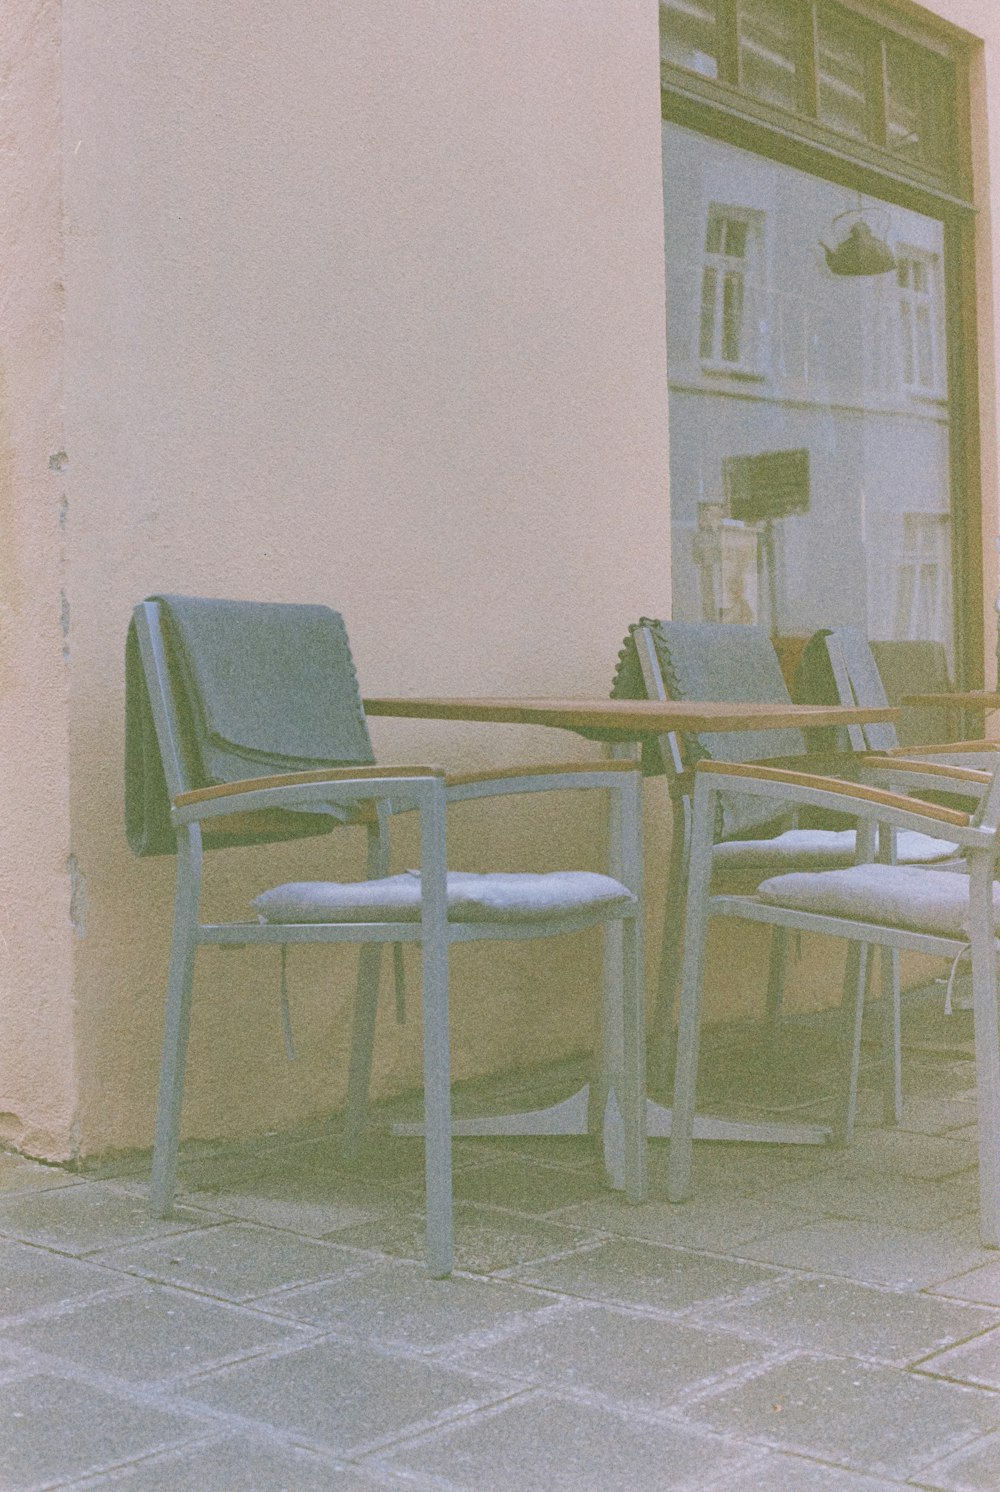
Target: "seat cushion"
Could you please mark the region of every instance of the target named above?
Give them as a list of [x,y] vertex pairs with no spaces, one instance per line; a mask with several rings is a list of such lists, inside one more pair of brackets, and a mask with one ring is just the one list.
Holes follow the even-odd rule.
[[[608,876],[592,872],[570,871],[545,873],[447,873],[448,919],[457,922],[521,922],[540,921],[586,912],[600,912],[613,917],[635,904],[636,898],[623,884]],[[421,908],[420,875],[413,870],[385,878],[358,882],[317,881],[286,883],[260,894],[252,903],[263,921],[275,923],[418,921]]]
[[[757,887],[757,897],[768,904],[888,926],[897,926],[942,936],[968,939],[969,885],[968,876],[909,866],[874,864],[824,872],[796,873],[769,878]],[[1000,884],[994,882],[993,897],[996,919],[1000,925]]]
[[[809,869],[829,869],[852,866],[855,853],[855,831],[793,829],[771,838],[726,841],[715,846],[712,863],[720,870],[737,871],[760,869],[790,870]],[[957,853],[957,845],[914,831],[899,831],[896,837],[896,855],[898,864],[930,864],[950,859]]]

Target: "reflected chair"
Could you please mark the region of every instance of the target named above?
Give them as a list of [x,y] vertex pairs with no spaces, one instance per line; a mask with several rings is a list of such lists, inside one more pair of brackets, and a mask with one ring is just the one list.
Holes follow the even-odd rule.
[[[160,596],[136,607],[127,645],[127,742],[126,813],[130,842],[138,854],[176,852],[177,886],[151,1190],[152,1207],[162,1216],[172,1208],[196,948],[202,946],[278,945],[284,952],[290,944],[352,942],[362,948],[346,1111],[348,1134],[363,1122],[372,1058],[380,944],[421,945],[428,1268],[435,1277],[450,1273],[453,1255],[448,962],[452,942],[550,937],[601,924],[606,927],[623,1033],[617,1096],[624,1134],[624,1184],[630,1201],[641,1201],[645,1185],[644,1031],[642,1014],[640,777],[633,762],[607,761],[468,774],[451,782],[436,767],[375,765],[343,621],[328,608]],[[583,871],[530,874],[464,874],[446,869],[445,808],[450,803],[497,796],[573,789],[604,790],[612,797],[612,876]],[[204,851],[220,846],[280,841],[354,823],[368,830],[367,880],[291,882],[273,887],[252,899],[253,916],[234,922],[206,923],[200,917]],[[413,811],[419,816],[419,868],[389,875],[387,826],[390,815]]]
[[[699,699],[791,704],[791,698],[772,640],[763,627],[722,623],[689,623],[645,618],[631,628],[620,656],[613,695],[657,699]],[[807,752],[807,739],[801,730],[791,728],[724,733],[664,733],[643,750],[645,772],[666,775],[672,813],[671,854],[651,1047],[653,1070],[664,1083],[670,1064],[689,855],[692,769],[700,760],[797,760]],[[787,806],[730,792],[720,799],[713,863],[716,874],[756,880],[780,870],[833,868],[852,864],[857,852],[853,828],[802,827]],[[767,1027],[772,1044],[776,1043],[787,957],[787,935],[777,926],[772,937],[766,1003]],[[955,848],[923,834],[911,832],[896,836],[895,853],[899,863],[928,863],[950,859]],[[899,1120],[899,1051],[887,1030],[885,1106],[887,1118]],[[857,989],[867,984],[868,964],[864,948],[852,948],[845,976],[845,1006],[855,1009]],[[836,1117],[836,1138],[846,1144],[853,1131],[858,1071],[853,1067]],[[843,773],[854,773],[852,752],[867,750],[867,742],[852,736],[837,755],[832,742],[824,758]]]
[[[1000,847],[1000,772],[873,756],[862,763],[863,781],[852,783],[761,764],[732,764],[704,759],[695,768],[690,865],[668,1184],[669,1199],[683,1201],[690,1186],[707,930],[712,917],[728,917],[792,931],[801,930],[895,950],[908,949],[952,959],[971,954],[978,1104],[981,1232],[986,1246],[1000,1247],[1000,1055],[997,1025],[997,930],[1000,923],[1000,888],[994,884]],[[763,808],[811,808],[846,811],[857,819],[861,863],[838,870],[790,873],[764,879],[752,895],[719,895],[712,892],[714,838],[721,800],[728,791],[751,797]],[[944,874],[937,870],[889,863],[890,832],[911,830],[955,844],[969,874]],[[976,801],[972,813],[912,796],[950,789]],[[876,836],[880,833],[881,858],[875,859]]]

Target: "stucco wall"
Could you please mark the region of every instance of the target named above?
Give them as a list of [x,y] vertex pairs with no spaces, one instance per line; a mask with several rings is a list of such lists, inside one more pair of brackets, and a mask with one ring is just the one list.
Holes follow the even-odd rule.
[[[114,5],[68,0],[65,63],[68,324],[66,389],[73,845],[88,906],[76,980],[83,1150],[149,1143],[171,911],[172,863],[130,863],[121,830],[122,645],[130,607],[159,590],[332,603],[346,614],[366,692],[606,693],[621,636],[634,611],[667,609],[668,545],[656,5],[524,1],[499,7],[419,3],[265,6],[185,0]],[[185,1131],[211,1134],[284,1124],[337,1103],[343,1090],[353,953],[305,950],[291,958],[293,1010],[302,1059],[289,1069],[278,1032],[276,954],[205,951],[200,957]],[[586,1045],[599,966],[595,940],[461,951],[455,955],[456,1071],[466,1075]],[[465,809],[454,818],[454,863],[597,863],[599,813],[568,803],[537,833],[532,812]],[[570,742],[543,733],[376,723],[376,750],[387,760],[475,763],[565,756]],[[220,900],[235,910],[273,876],[362,873],[362,845],[352,834],[272,856],[234,852],[216,858]],[[419,1018],[397,1031],[387,1014],[376,1081],[381,1089],[419,1082]],[[398,864],[413,863],[404,834]]]
[[59,87],[60,5],[44,2],[6,8],[0,16],[0,170],[4,208],[0,218],[0,762],[0,819],[3,847],[0,872],[0,1139],[61,1159],[73,1152],[76,1098],[69,802],[66,768],[67,694],[60,617],[64,559],[61,394],[63,307],[61,279],[61,130]]

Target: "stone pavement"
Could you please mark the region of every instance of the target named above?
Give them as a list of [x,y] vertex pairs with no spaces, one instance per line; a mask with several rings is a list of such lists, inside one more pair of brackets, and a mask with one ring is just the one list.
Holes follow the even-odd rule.
[[[0,1489],[186,1489],[190,1492],[366,1492],[378,1488],[601,1492],[694,1488],[734,1492],[867,1492],[891,1488],[1000,1489],[1000,1255],[978,1244],[974,1083],[968,1013],[943,1019],[938,991],[908,1001],[904,1127],[880,1128],[873,1074],[864,1090],[864,1125],[850,1150],[698,1145],[692,1201],[676,1208],[662,1200],[663,1147],[653,1146],[654,1201],[635,1210],[605,1189],[586,1140],[458,1142],[458,1271],[451,1281],[430,1282],[421,1270],[421,1142],[373,1135],[363,1166],[341,1167],[328,1125],[239,1145],[186,1147],[181,1204],[171,1221],[151,1221],[145,1203],[147,1156],[75,1174],[8,1155],[0,1158]],[[744,1030],[715,1043],[704,1098],[813,1117],[828,1097],[833,1048],[826,1026],[789,1021],[777,1063]],[[564,1096],[573,1072],[543,1074]],[[545,1101],[536,1074],[528,1099]],[[510,1107],[527,1096],[506,1085]]]

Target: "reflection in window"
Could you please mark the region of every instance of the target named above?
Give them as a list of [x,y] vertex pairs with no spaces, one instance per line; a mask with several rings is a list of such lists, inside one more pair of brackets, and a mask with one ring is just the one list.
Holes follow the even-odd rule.
[[949,527],[947,514],[910,512],[903,515],[903,545],[898,574],[895,623],[892,637],[899,639],[936,639],[946,634],[947,566]]
[[710,208],[706,231],[701,291],[699,350],[702,362],[752,371],[755,363],[751,319],[748,312],[754,243],[754,216],[742,209],[714,206]]
[[907,388],[924,392],[935,392],[939,388],[936,319],[937,255],[902,246],[896,253],[903,384]]
[[660,60],[673,63],[712,78],[718,76],[716,0],[660,0]]
[[843,134],[863,140],[871,135],[870,70],[871,45],[869,38],[857,28],[849,24],[849,18],[837,15],[824,8],[818,15],[818,109],[820,121]]
[[929,169],[940,171],[953,152],[952,123],[954,92],[954,70],[947,60],[898,38],[888,38],[885,47],[887,90],[886,104],[887,146],[893,152]]
[[786,0],[744,0],[739,8],[740,86],[757,99],[791,111],[800,107],[800,85],[797,73],[797,60],[800,50],[800,23],[798,7],[787,5]]

